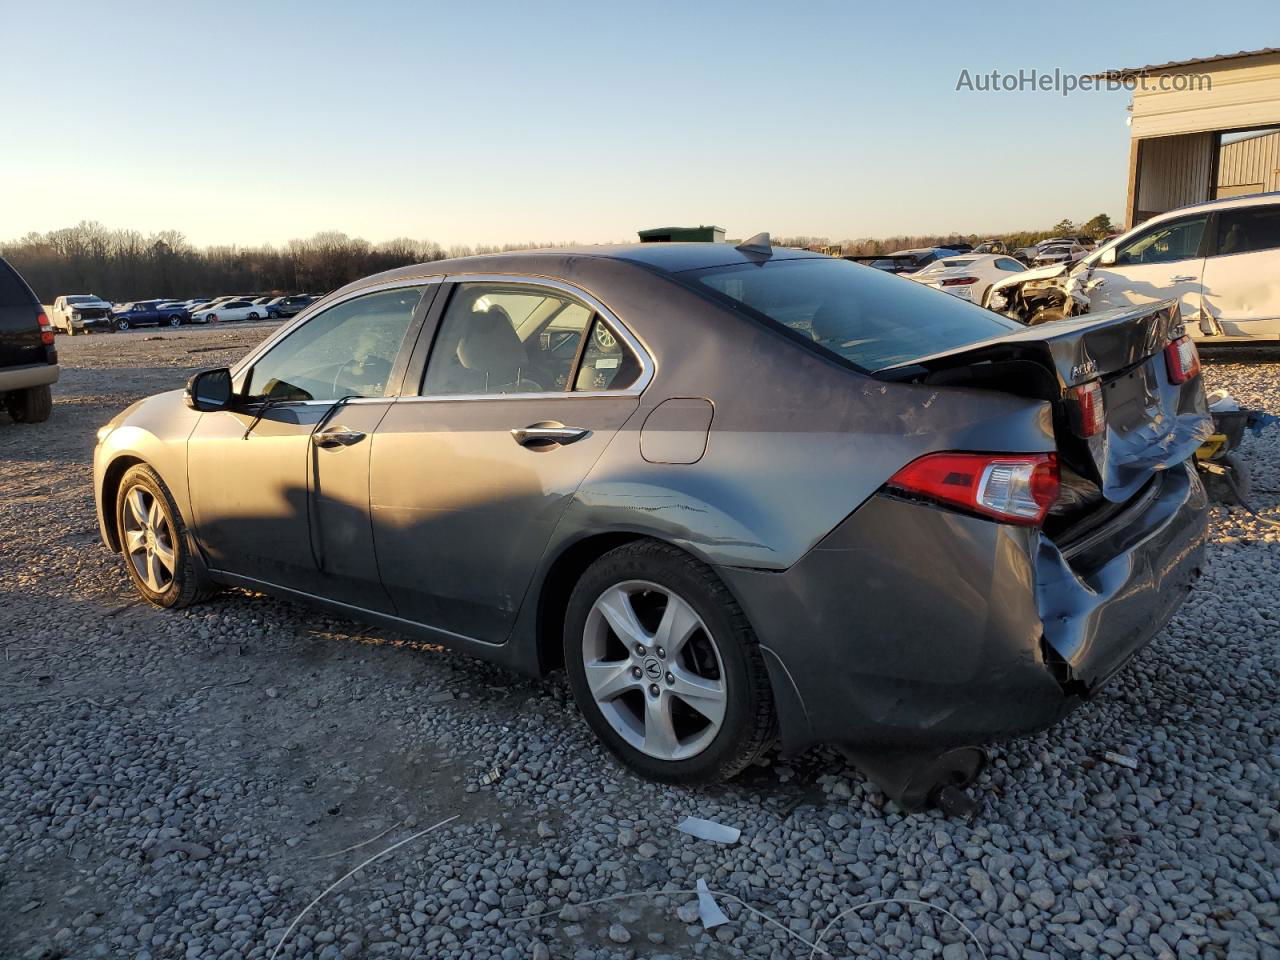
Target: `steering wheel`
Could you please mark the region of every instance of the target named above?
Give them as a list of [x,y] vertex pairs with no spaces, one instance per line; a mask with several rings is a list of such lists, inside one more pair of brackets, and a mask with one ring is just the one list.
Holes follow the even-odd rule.
[[[345,360],[339,367],[335,374],[332,385],[333,397],[344,395],[340,385],[344,374],[353,364],[355,360]],[[391,371],[391,364],[382,359],[372,359],[366,364],[375,363],[379,365],[382,379],[377,383],[385,392],[386,381]]]

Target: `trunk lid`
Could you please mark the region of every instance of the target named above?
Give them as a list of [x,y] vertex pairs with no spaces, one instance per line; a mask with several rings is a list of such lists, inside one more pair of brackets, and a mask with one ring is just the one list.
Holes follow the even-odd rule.
[[[1115,503],[1127,502],[1158,472],[1187,460],[1212,431],[1201,376],[1178,385],[1170,382],[1163,349],[1184,332],[1176,300],[1168,300],[1040,325],[878,371],[877,378],[993,389],[1046,400],[1053,404],[1055,433],[1063,462],[1089,486],[1095,486],[1105,500]],[[1072,388],[1100,380],[1106,415],[1105,430],[1091,437],[1080,437],[1073,425],[1074,403]],[[1079,505],[1098,499],[1085,493]]]

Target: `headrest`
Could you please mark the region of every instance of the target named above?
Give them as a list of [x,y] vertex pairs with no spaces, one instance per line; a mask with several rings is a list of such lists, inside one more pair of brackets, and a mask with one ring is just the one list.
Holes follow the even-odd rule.
[[527,363],[527,354],[505,309],[497,305],[491,305],[486,311],[471,313],[467,318],[467,328],[457,346],[457,355],[462,366],[470,370],[485,372],[496,382],[508,382],[515,379],[516,372]]

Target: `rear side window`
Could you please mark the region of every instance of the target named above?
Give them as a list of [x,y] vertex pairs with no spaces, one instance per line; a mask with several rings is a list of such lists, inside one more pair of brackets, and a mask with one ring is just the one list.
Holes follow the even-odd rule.
[[1218,215],[1218,223],[1216,253],[1220,256],[1261,251],[1280,248],[1280,206],[1256,206],[1224,211]]
[[22,279],[5,261],[0,260],[0,306],[28,306],[34,303],[33,296]]
[[784,327],[795,338],[869,372],[1004,335],[1023,328],[1017,322],[893,274],[840,260],[812,258],[718,267],[681,274],[680,278],[759,319]]

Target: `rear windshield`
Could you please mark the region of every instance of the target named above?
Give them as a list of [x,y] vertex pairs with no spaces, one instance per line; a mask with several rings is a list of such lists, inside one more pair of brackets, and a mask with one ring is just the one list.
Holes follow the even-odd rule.
[[22,279],[18,275],[5,261],[0,260],[0,306],[28,306],[33,304],[33,296]]
[[718,267],[682,273],[681,278],[761,320],[782,326],[796,338],[864,370],[872,372],[944,351],[955,349],[1022,329],[1017,322],[905,278],[843,260],[812,258]]

